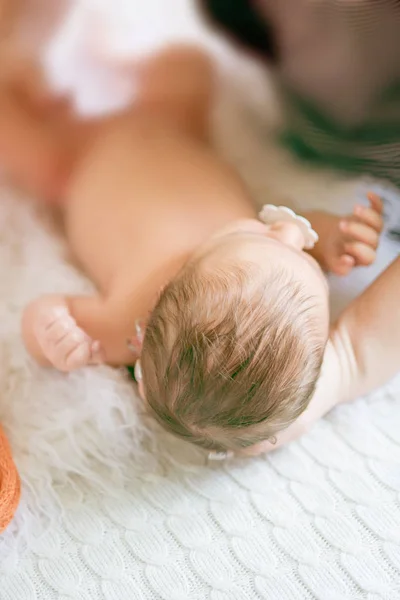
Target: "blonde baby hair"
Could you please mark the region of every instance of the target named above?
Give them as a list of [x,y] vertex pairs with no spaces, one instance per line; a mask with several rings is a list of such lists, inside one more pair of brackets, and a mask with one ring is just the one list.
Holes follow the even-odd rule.
[[281,268],[273,268],[266,278],[253,264],[227,265],[223,269],[205,268],[204,258],[189,263],[163,291],[148,323],[143,344],[141,361],[146,401],[158,421],[171,433],[206,449],[217,452],[238,451],[264,440],[269,439],[296,419],[306,408],[312,396],[320,372],[326,339],[321,336],[315,302],[291,272]]

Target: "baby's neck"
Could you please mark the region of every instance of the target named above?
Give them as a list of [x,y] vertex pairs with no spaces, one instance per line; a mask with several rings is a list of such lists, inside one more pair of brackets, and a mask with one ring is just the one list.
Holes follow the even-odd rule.
[[[163,288],[178,275],[179,271],[190,261],[207,241],[220,230],[237,221],[257,218],[257,212],[245,196],[242,205],[226,206],[224,211],[220,207],[215,213],[197,214],[190,219],[190,211],[185,215],[188,222],[187,229],[179,226],[174,229],[170,223],[163,225],[149,236],[149,244],[140,254],[140,260],[136,262],[134,271],[131,264],[125,263],[118,272],[112,284],[112,295],[121,309],[124,304],[129,305],[130,317],[133,309],[138,318],[142,318],[151,313]],[[171,233],[168,240],[163,237],[163,231],[166,227]],[[176,223],[173,213],[171,214],[172,222]],[[156,244],[150,242],[157,239]],[[127,298],[132,299],[127,302]]]

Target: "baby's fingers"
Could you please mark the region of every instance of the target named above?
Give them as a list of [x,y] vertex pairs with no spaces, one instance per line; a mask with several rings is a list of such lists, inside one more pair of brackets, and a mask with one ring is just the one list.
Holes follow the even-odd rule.
[[60,361],[64,366],[59,370],[70,371],[75,370],[81,368],[85,366],[89,363],[91,352],[90,343],[91,342],[87,339],[73,345],[72,342],[68,353],[64,355]]
[[351,272],[355,265],[355,260],[352,256],[344,254],[336,260],[334,262],[331,267],[331,272],[336,275],[342,277],[347,275]]
[[[100,342],[96,341],[93,341],[82,332],[80,332],[82,335],[77,334],[71,339],[70,348],[64,348],[64,354],[65,356],[63,368],[61,370],[69,371],[81,368],[88,365],[98,365],[104,363],[104,357]],[[73,343],[74,341],[79,343]]]
[[97,365],[102,364],[105,362],[105,357],[101,345],[99,341],[94,341],[91,343],[89,364],[93,365]]
[[379,241],[379,234],[376,230],[365,224],[357,221],[343,220],[340,224],[340,228],[343,233],[354,242],[361,242],[375,249],[378,247]]
[[357,217],[358,221],[380,233],[382,230],[384,224],[382,214],[383,205],[381,199],[377,196],[370,194],[369,197],[371,203],[371,207],[366,207],[362,205],[356,205],[354,209],[354,215]]
[[379,214],[383,214],[383,202],[380,196],[372,192],[371,192],[367,194],[367,196],[369,201],[372,209]]
[[376,253],[374,249],[370,246],[364,243],[360,242],[349,242],[344,245],[345,251],[347,255],[352,256],[355,260],[356,264],[360,266],[367,266],[373,263],[376,257]]

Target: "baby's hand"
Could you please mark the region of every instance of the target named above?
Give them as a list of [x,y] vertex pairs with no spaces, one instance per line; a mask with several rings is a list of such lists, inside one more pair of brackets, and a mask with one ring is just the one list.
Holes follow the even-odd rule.
[[31,320],[29,326],[45,358],[57,369],[64,372],[68,372],[89,365],[101,364],[103,361],[100,343],[91,339],[77,324],[75,320],[70,314],[66,305],[52,302],[49,298],[44,297],[35,302],[29,316]]
[[352,215],[342,218],[331,215],[325,215],[331,221],[323,227],[319,242],[316,248],[316,257],[327,271],[342,276],[348,275],[355,266],[369,266],[375,261],[378,244],[383,225],[382,213],[383,209],[382,201],[376,194],[370,193],[368,197],[371,206],[356,205]]
[[383,220],[382,216],[383,208],[383,204],[381,198],[375,194],[371,193],[367,195],[371,206],[356,205],[352,215],[341,220],[339,224],[340,234],[340,241],[338,238],[338,246],[343,248],[343,255],[338,258],[338,275],[345,274],[354,266],[367,266],[371,264],[375,261],[377,248],[379,244],[380,234],[383,228]]

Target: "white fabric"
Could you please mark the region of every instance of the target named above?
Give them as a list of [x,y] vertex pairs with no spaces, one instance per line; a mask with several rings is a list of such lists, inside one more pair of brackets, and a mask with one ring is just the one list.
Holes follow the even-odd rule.
[[[206,600],[400,600],[400,382],[332,413],[302,440],[265,458],[222,464],[205,464],[204,454],[161,433],[144,415],[125,372],[106,368],[88,369],[68,376],[37,368],[26,356],[18,334],[21,308],[29,299],[44,291],[85,292],[91,287],[69,261],[64,244],[46,218],[3,187],[0,205],[0,339],[0,419],[9,435],[23,482],[22,502],[15,521],[0,539],[0,600]],[[240,100],[254,90],[253,105],[264,105],[265,95],[256,71],[245,62],[228,59],[227,64],[242,85],[224,89],[217,113],[217,146],[238,165],[260,202],[283,204],[296,201],[299,206],[350,207],[361,190],[359,182],[343,181],[328,173],[312,173],[295,165],[268,141],[252,111],[242,110]],[[342,289],[334,282],[336,306],[358,290],[368,272],[360,270]],[[378,267],[398,253],[399,245],[384,241]],[[395,205],[390,214],[400,213],[400,199],[389,198]]]
[[131,63],[133,56],[135,61],[142,59],[149,52],[156,52],[163,45],[172,41],[189,42],[204,41],[204,31],[199,25],[199,19],[187,0],[174,0],[173,5],[159,0],[148,0],[134,4],[128,0],[86,0],[82,1],[70,0],[64,19],[60,20],[43,53],[43,62],[49,83],[54,92],[58,94],[71,96],[76,109],[82,116],[97,115],[120,109],[133,98],[136,90],[135,80],[133,75],[134,67]]

